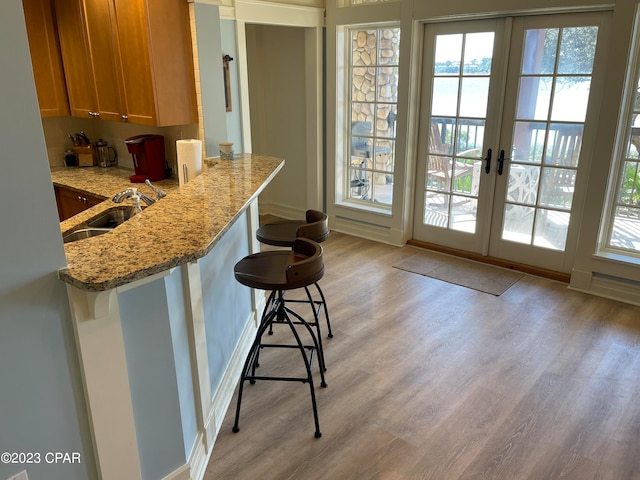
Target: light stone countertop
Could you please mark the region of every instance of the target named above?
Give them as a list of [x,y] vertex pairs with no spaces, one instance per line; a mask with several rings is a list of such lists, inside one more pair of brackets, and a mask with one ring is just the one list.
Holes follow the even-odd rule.
[[[252,154],[236,154],[233,162],[213,158],[204,160],[202,174],[180,187],[175,179],[152,183],[167,191],[167,196],[106,234],[65,244],[67,267],[59,271],[60,279],[82,290],[97,292],[112,289],[196,260],[207,255],[233,223],[285,164],[283,159]],[[153,192],[144,184],[132,184],[127,177],[134,172],[119,168],[81,167],[58,167],[51,170],[53,184],[107,199],[103,202],[61,223],[61,233],[70,232],[104,211],[118,205],[129,205],[130,199],[116,205],[110,200],[113,195],[128,188],[136,187],[153,198]]]

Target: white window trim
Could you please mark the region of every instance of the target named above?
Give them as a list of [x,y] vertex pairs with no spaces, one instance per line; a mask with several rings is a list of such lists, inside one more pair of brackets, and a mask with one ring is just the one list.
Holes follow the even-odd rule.
[[[379,30],[385,28],[396,28],[401,29],[401,22],[376,22],[364,24],[353,24],[336,26],[336,105],[335,154],[334,196],[333,204],[355,210],[373,213],[389,217],[392,215],[393,205],[398,200],[393,197],[391,205],[378,204],[364,200],[349,198],[349,191],[350,187],[348,179],[351,135],[350,131],[351,117],[351,94],[350,71],[351,66],[350,57],[350,32],[355,29],[366,29]],[[396,131],[394,151],[395,156],[397,149],[397,129]],[[399,93],[395,108],[399,105],[400,94]],[[392,175],[396,175],[396,164]],[[396,66],[400,69],[400,60]],[[373,136],[374,142],[377,137]]]
[[640,79],[640,10],[636,7],[632,42],[624,85],[623,102],[618,117],[619,121],[616,134],[612,159],[612,167],[607,186],[607,190],[598,237],[597,249],[593,257],[620,263],[626,263],[640,266],[640,251],[634,252],[630,250],[615,247],[609,245],[611,237],[618,195],[622,179],[621,174],[626,154],[629,130],[631,126],[631,116]]

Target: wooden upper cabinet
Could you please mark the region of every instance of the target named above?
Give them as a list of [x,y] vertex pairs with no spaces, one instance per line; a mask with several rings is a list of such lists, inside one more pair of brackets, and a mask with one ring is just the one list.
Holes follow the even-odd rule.
[[129,121],[136,123],[163,126],[197,123],[196,99],[188,4],[187,0],[113,0],[117,17],[117,33],[123,94]]
[[111,0],[84,0],[84,17],[89,51],[87,57],[93,72],[95,95],[97,101],[96,110],[102,120],[120,121],[124,112],[121,95],[117,65],[117,45],[112,34],[115,17]]
[[154,80],[151,65],[150,47],[148,26],[146,21],[147,15],[145,2],[138,0],[128,0],[122,1],[114,0],[117,13],[117,21],[115,34],[118,41],[119,62],[121,67],[121,80],[123,96],[125,100],[126,110],[129,120],[134,123],[153,125],[157,124],[156,104],[154,89]]
[[23,0],[23,6],[30,49],[35,82],[40,109],[41,117],[65,116],[69,115],[69,109],[59,43],[54,15],[52,0]]
[[94,78],[91,62],[89,56],[89,50],[85,28],[84,8],[81,1],[55,0],[55,9],[58,26],[58,30],[64,66],[71,116],[86,117],[93,116],[97,111],[97,102]]
[[81,117],[91,116],[106,120],[126,121],[137,124],[162,126],[197,123],[193,65],[187,1],[181,0],[55,0],[62,53],[66,70],[72,73],[66,77],[72,114]]

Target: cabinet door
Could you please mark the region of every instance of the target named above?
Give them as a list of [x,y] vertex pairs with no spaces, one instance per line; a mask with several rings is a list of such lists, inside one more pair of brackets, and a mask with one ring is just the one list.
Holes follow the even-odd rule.
[[91,65],[90,53],[86,39],[84,14],[82,2],[77,0],[54,0],[60,42],[65,74],[71,114],[78,117],[92,117],[97,111],[97,104],[94,77]]
[[116,55],[112,32],[113,13],[110,0],[55,0],[60,40],[64,62],[72,116],[100,118],[106,120],[121,120],[122,110],[120,98],[120,89],[115,59]]
[[[114,0],[115,9],[117,13],[117,22],[114,34],[118,39],[123,98],[125,106],[125,111],[129,121],[133,123],[149,125],[156,125],[155,94],[152,73],[150,54],[148,19],[145,0]],[[170,31],[164,33],[170,36]]]
[[123,94],[129,119],[132,123],[147,124],[162,126],[197,123],[197,115],[193,59],[188,4],[185,0],[166,0],[162,2],[143,0],[113,0],[117,16],[117,32],[122,74]]
[[89,56],[94,76],[98,118],[105,120],[118,121],[122,119],[123,108],[121,101],[121,91],[117,69],[117,44],[112,33],[115,21],[111,0],[85,0],[83,1],[89,52]]
[[62,61],[56,26],[54,18],[52,0],[23,0],[23,6],[36,88],[42,117],[69,116],[69,108],[62,65]]
[[99,198],[62,187],[55,186],[55,193],[58,209],[60,221],[63,221],[89,208],[102,202],[103,200]]
[[97,105],[93,77],[93,73],[89,64],[86,60],[89,55],[89,49],[85,39],[84,26],[84,17],[82,3],[78,1],[60,0],[54,0],[58,25],[58,32],[64,65],[64,70],[69,98],[69,106],[74,117],[88,117],[97,110]]
[[135,124],[162,126],[197,123],[197,116],[193,62],[187,1],[181,0],[164,0],[160,2],[150,2],[146,0],[55,0],[60,40],[72,115],[118,121],[127,120]]

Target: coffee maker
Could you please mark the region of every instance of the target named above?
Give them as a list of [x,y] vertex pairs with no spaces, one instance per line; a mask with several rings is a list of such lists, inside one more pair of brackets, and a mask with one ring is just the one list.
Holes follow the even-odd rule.
[[135,174],[129,177],[132,183],[143,183],[147,178],[151,181],[156,181],[165,179],[167,166],[165,155],[164,137],[162,135],[146,134],[130,137],[125,140],[128,150],[132,155],[134,164]]

